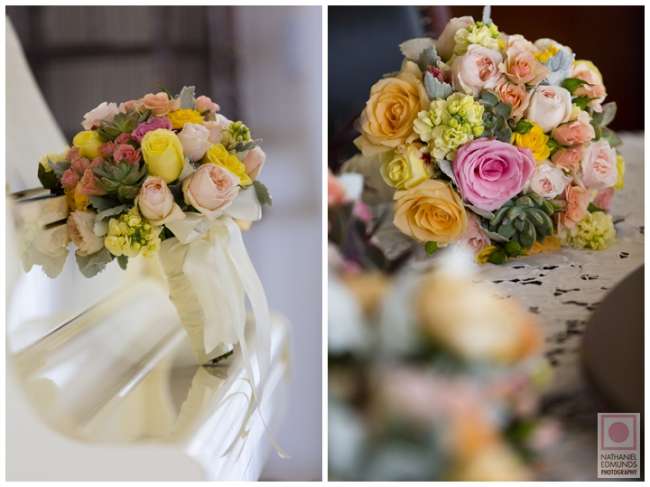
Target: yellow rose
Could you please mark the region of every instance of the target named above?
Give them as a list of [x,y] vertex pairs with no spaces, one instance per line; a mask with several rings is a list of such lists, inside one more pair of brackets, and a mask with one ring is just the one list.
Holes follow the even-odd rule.
[[177,136],[173,131],[165,129],[158,129],[146,133],[141,142],[141,151],[147,167],[148,174],[152,176],[157,176],[163,179],[167,183],[174,181],[180,176],[184,166],[184,157],[181,143]]
[[423,75],[415,63],[406,60],[398,76],[384,78],[373,85],[370,92],[370,97],[361,116],[361,136],[355,139],[355,144],[365,156],[371,156],[397,147],[415,138],[413,127],[413,122],[421,110],[426,110],[428,103],[428,98],[421,80]]
[[545,161],[550,155],[550,149],[547,145],[549,138],[546,134],[545,136],[543,129],[538,125],[532,122],[532,127],[526,134],[516,133],[513,136],[513,141],[516,146],[530,149],[536,161]]
[[174,129],[182,129],[186,123],[201,124],[204,122],[203,118],[199,112],[195,110],[191,109],[180,109],[171,112],[167,115]]
[[90,159],[100,156],[100,147],[103,142],[99,135],[96,131],[86,130],[76,134],[73,139],[73,146],[78,149],[81,156]]
[[252,180],[246,171],[246,167],[236,156],[232,154],[221,144],[213,144],[204,156],[204,162],[215,164],[224,168],[239,178],[241,186],[248,186],[252,184]]
[[614,186],[615,189],[618,190],[625,188],[624,187],[625,161],[622,155],[617,154],[617,180]]
[[416,145],[408,145],[405,149],[397,150],[388,157],[385,158],[380,168],[380,172],[386,184],[399,190],[408,189],[417,185],[431,177],[432,173],[430,164],[427,164],[422,153]]
[[403,233],[412,237],[421,242],[433,241],[441,245],[445,245],[457,239],[467,230],[467,216],[461,198],[448,184],[438,180],[428,180],[415,187],[404,191],[396,192],[394,198],[396,200],[394,222],[395,226]]

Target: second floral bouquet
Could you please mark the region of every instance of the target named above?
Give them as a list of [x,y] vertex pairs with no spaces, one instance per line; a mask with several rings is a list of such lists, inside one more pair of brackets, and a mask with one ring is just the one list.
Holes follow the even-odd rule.
[[623,187],[624,161],[615,148],[621,141],[607,126],[615,116],[616,103],[602,104],[607,94],[601,73],[592,62],[576,60],[570,48],[548,38],[532,42],[519,35],[508,35],[499,31],[486,10],[483,21],[474,21],[471,17],[453,18],[437,40],[418,37],[399,46],[405,58],[399,72],[388,74],[373,86],[360,120],[360,135],[354,142],[369,163],[361,165],[367,181],[378,171],[391,192],[384,191],[393,202],[393,224],[399,232],[424,245],[429,253],[450,243],[464,242],[473,247],[480,262],[502,263],[508,258],[565,245],[580,248],[603,249],[616,238],[609,210],[614,191]]

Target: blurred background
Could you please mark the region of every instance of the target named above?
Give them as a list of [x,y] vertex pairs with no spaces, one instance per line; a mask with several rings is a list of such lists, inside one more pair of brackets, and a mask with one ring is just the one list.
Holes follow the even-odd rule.
[[[228,118],[245,120],[256,138],[262,138],[268,161],[261,178],[273,194],[273,206],[265,211],[265,218],[245,235],[247,247],[266,290],[271,308],[287,316],[291,323],[293,362],[291,390],[287,413],[276,438],[292,459],[282,460],[273,454],[261,478],[268,480],[315,480],[321,477],[321,53],[321,8],[315,7],[7,7],[7,14],[17,33],[33,73],[56,120],[68,140],[78,131],[83,114],[103,101],[123,101],[165,88],[176,94],[183,85],[195,85],[198,93],[211,96]],[[34,165],[35,159],[21,162]]]
[[[354,152],[351,142],[356,135],[353,126],[367,99],[370,87],[384,74],[399,69],[402,58],[398,45],[403,41],[415,37],[428,36],[437,38],[450,18],[468,15],[480,20],[483,6],[381,7],[343,7],[328,8],[329,50],[328,125],[329,147],[329,164],[335,167]],[[611,128],[617,131],[638,131],[643,129],[644,84],[643,80],[644,38],[644,6],[494,6],[492,10],[492,18],[501,31],[511,34],[519,33],[532,40],[549,37],[572,48],[578,59],[592,60],[603,74],[609,100],[616,100],[619,110]]]

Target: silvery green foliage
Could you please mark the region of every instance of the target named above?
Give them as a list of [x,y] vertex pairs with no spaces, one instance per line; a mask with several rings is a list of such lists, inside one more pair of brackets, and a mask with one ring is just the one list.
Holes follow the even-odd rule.
[[421,52],[418,58],[418,65],[423,72],[430,66],[436,67],[441,60],[437,52],[436,48],[432,46],[425,49]]
[[182,109],[191,109],[194,107],[194,103],[195,87],[193,86],[184,86],[181,90],[179,95],[180,107]]
[[486,5],[483,9],[482,14],[482,21],[484,24],[488,24],[492,23],[491,14],[491,7],[490,5]]
[[490,211],[481,209],[475,206],[468,203],[464,203],[464,206],[471,210],[474,213],[484,218],[489,219],[493,218],[494,217],[494,213]]
[[111,217],[118,215],[127,209],[127,205],[119,205],[117,206],[108,208],[101,211],[96,215],[95,222],[93,227],[93,231],[96,236],[100,237],[106,235],[108,228],[107,222],[106,220]]
[[560,85],[566,78],[570,76],[572,66],[575,56],[569,49],[563,46],[558,52],[547,61],[546,65],[549,70],[549,74],[545,81],[547,83],[551,85]]
[[426,72],[424,78],[424,84],[427,95],[431,100],[440,99],[445,99],[453,92],[453,88],[450,84],[440,81],[436,78],[430,72]]
[[421,54],[428,49],[433,48],[435,52],[435,44],[432,38],[415,38],[406,41],[400,44],[399,48],[404,57],[414,62],[419,62]]
[[105,247],[95,253],[87,256],[82,256],[75,254],[77,263],[80,271],[85,277],[89,278],[94,276],[103,270],[104,270],[105,266],[113,260],[113,256]]
[[593,114],[592,119],[592,124],[596,127],[605,127],[611,123],[614,119],[617,112],[617,106],[616,102],[610,102],[603,105],[600,113],[597,112]]
[[455,184],[456,184],[456,180],[453,171],[452,163],[449,161],[445,159],[446,160],[441,160],[438,162],[438,166],[441,172],[451,179],[451,181]]
[[375,205],[388,202],[392,203],[395,190],[385,183],[378,169],[384,161],[387,156],[383,154],[368,157],[358,154],[346,161],[341,170],[341,174],[350,173],[355,173],[363,175],[363,190],[361,198],[368,205]]

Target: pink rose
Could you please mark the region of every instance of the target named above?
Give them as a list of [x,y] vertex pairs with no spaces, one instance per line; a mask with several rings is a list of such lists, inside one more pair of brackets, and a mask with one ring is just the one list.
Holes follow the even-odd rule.
[[574,174],[578,171],[582,157],[584,148],[580,145],[564,148],[562,148],[556,151],[551,158],[552,162],[561,168]]
[[266,154],[258,145],[252,149],[248,150],[242,161],[245,165],[247,174],[252,178],[250,179],[256,179],[259,175],[264,164],[266,159]]
[[611,205],[615,191],[614,187],[608,187],[598,192],[593,202],[595,206],[606,211],[610,211]]
[[147,132],[159,129],[164,129],[171,130],[172,126],[170,120],[166,117],[154,117],[149,120],[138,125],[131,135],[136,141],[141,142],[143,137]]
[[501,102],[511,105],[511,117],[516,121],[520,120],[528,107],[530,99],[530,95],[524,84],[514,84],[504,77],[497,84],[494,90],[494,92]]
[[562,225],[568,228],[574,228],[577,223],[584,218],[588,210],[588,206],[591,199],[591,193],[586,188],[575,185],[571,185],[566,187],[565,194],[566,207],[564,212],[559,215],[559,220]]
[[73,211],[68,217],[67,222],[68,234],[70,239],[76,245],[77,249],[76,253],[81,256],[84,256],[96,253],[104,247],[103,239],[96,236],[93,230],[96,217],[96,213],[89,211]]
[[506,57],[505,62],[500,65],[501,69],[512,83],[521,84],[537,85],[548,76],[549,72],[548,68],[536,59],[535,55],[536,47],[519,35],[513,35],[508,37],[506,48]]
[[618,177],[617,162],[617,158],[615,150],[611,147],[607,141],[602,139],[588,145],[584,151],[581,163],[583,182],[587,188],[596,189],[601,189],[612,186],[616,183]]
[[144,107],[152,111],[155,116],[161,116],[167,114],[167,113],[176,109],[177,102],[169,98],[167,94],[163,92],[160,92],[156,94],[148,94],[143,97],[142,102]]
[[468,213],[468,224],[466,232],[460,239],[461,241],[466,243],[474,252],[478,252],[491,243],[489,238],[481,228],[475,215]]
[[454,174],[462,197],[467,201],[481,209],[490,211],[498,208],[521,191],[535,169],[535,161],[530,150],[521,148],[499,141],[486,138],[479,138],[460,147],[457,152],[453,165]]
[[79,182],[79,193],[89,196],[100,196],[106,194],[106,192],[96,176],[94,174],[90,167],[85,170],[82,177]]
[[219,216],[225,208],[227,208],[239,193],[239,178],[223,167],[208,163],[202,165],[192,174],[183,181],[183,192],[186,203],[192,206],[201,213],[211,218]]
[[83,116],[84,118],[81,124],[86,131],[100,126],[101,122],[106,121],[110,122],[119,112],[118,106],[114,103],[103,102]]
[[501,75],[500,75],[498,67],[502,60],[501,54],[497,51],[478,45],[470,45],[467,50],[466,54],[456,57],[453,62],[451,68],[452,83],[455,89],[469,95],[476,96],[483,89],[491,89],[495,87]]
[[436,48],[439,55],[445,60],[449,59],[452,56],[455,44],[455,40],[454,39],[456,32],[462,28],[466,28],[474,23],[472,16],[465,16],[458,18],[452,18],[445,26],[436,43]]
[[161,225],[167,222],[183,219],[184,215],[179,206],[175,203],[173,195],[164,180],[159,177],[150,176],[145,179],[140,189],[136,202],[142,215],[149,220],[155,225]]
[[214,113],[218,112],[220,110],[220,106],[212,101],[209,97],[205,96],[200,96],[196,99],[195,108],[201,113],[207,112]]
[[[579,116],[578,119],[571,122],[560,125],[552,130],[552,135],[554,139],[562,145],[569,146],[583,144],[592,140],[595,136],[595,132],[593,127],[587,117]],[[581,112],[581,115],[586,114],[586,112]]]
[[561,168],[556,167],[546,162],[539,165],[535,170],[531,178],[530,185],[530,189],[535,193],[543,197],[548,199],[556,197],[564,191],[571,178],[565,175]]
[[130,164],[135,165],[140,161],[141,155],[139,149],[135,149],[132,145],[128,144],[119,144],[113,153],[113,157],[116,162],[126,162]]
[[76,186],[80,179],[80,175],[70,167],[63,172],[61,179],[61,183],[62,187],[66,190],[73,190]]

